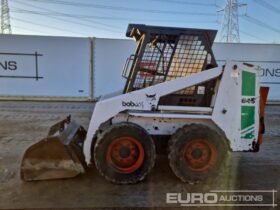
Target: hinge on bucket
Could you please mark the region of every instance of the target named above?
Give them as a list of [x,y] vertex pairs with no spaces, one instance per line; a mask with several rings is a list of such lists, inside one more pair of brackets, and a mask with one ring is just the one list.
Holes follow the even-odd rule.
[[63,120],[57,123],[50,127],[48,134],[48,136],[51,136],[58,132],[62,132],[65,128],[65,124],[69,124],[71,121],[71,115],[68,116]]

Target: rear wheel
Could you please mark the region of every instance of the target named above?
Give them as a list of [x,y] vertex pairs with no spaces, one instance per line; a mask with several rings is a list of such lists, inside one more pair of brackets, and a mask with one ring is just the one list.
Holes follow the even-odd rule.
[[108,180],[114,183],[121,184],[127,184],[136,183],[144,179],[150,171],[154,165],[156,156],[155,148],[154,143],[151,137],[144,129],[137,125],[130,123],[119,123],[112,126],[105,131],[97,140],[94,150],[94,156],[95,164],[99,172]]
[[223,164],[226,160],[227,154],[228,149],[226,144],[226,140],[223,135],[204,125],[195,124],[191,124],[179,129],[175,133],[170,140],[169,147],[169,164],[176,176],[185,182],[193,183],[205,180],[216,175]]

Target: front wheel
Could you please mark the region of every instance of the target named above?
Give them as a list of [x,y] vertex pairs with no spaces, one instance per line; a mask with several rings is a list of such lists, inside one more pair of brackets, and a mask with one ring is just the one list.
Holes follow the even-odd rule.
[[112,126],[106,130],[104,132],[97,140],[94,150],[94,156],[95,164],[99,172],[103,176],[108,180],[114,183],[121,184],[129,184],[136,183],[144,179],[154,166],[156,157],[155,146],[153,141],[149,134],[145,130],[139,126],[131,123],[119,123]]
[[208,179],[217,175],[221,167],[226,161],[228,150],[225,137],[214,130],[204,125],[196,124],[191,124],[179,129],[175,133],[170,140],[169,147],[169,163],[175,175],[185,182],[194,183]]

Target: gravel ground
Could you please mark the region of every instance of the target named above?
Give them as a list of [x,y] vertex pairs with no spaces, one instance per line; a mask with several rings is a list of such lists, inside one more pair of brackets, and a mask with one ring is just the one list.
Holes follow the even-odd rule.
[[[275,195],[275,201],[279,206],[280,194],[280,152],[280,106],[268,106],[267,110],[265,139],[260,152],[256,153],[233,153],[229,164],[218,177],[206,183],[193,185],[183,183],[175,177],[168,165],[166,156],[162,155],[158,156],[155,168],[145,181],[135,185],[114,185],[104,180],[97,172],[95,168],[91,168],[87,173],[71,179],[47,181],[27,182],[20,181],[19,171],[22,155],[29,146],[45,136],[50,126],[70,114],[80,124],[87,128],[94,105],[89,103],[20,102],[7,102],[0,102],[0,209],[33,209],[37,208],[44,209],[54,208],[59,209],[66,209],[71,208],[78,209],[130,207],[173,208],[179,207],[178,203],[173,205],[166,204],[166,193],[172,192],[187,193],[202,192],[206,193],[212,190],[279,190]],[[264,198],[271,201],[271,194],[267,193]],[[274,209],[271,207],[262,207],[262,209]],[[236,210],[242,207],[231,207]]]

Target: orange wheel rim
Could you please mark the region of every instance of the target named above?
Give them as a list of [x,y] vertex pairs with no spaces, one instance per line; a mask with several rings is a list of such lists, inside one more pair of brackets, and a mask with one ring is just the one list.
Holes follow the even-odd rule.
[[195,139],[186,144],[183,150],[184,156],[184,158],[189,168],[194,171],[199,172],[204,172],[208,170],[211,166],[215,165],[218,156],[216,146],[212,143],[205,139]]
[[135,172],[136,170],[140,168],[144,161],[144,149],[141,143],[134,138],[132,137],[120,137],[112,142],[109,146],[107,151],[106,158],[107,163],[117,172],[126,174]]

